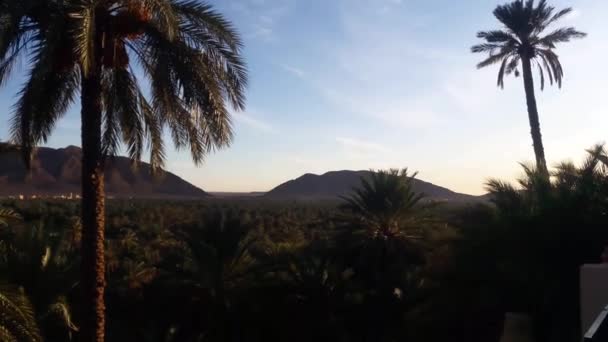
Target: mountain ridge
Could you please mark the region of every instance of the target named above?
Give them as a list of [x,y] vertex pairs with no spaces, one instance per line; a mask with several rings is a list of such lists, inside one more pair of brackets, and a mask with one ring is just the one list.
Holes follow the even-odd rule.
[[[340,170],[338,171],[330,171],[319,175],[311,173],[307,173],[297,178],[284,182],[265,194],[264,197],[274,199],[324,199],[337,198],[350,194],[354,188],[359,186],[362,177],[369,177],[373,171],[358,170],[360,171],[346,170]],[[482,197],[455,192],[447,188],[443,187],[415,178],[413,185],[415,191],[424,194],[428,200],[463,202],[472,201],[483,201]]]
[[[27,170],[18,152],[5,152],[0,154],[0,196],[36,195],[43,196],[53,196],[80,193],[82,151],[80,147],[71,145],[64,148],[57,149],[46,147],[37,147],[32,163],[31,170]],[[133,163],[129,158],[117,156],[108,159],[105,170],[105,178],[106,192],[109,196],[121,198],[127,197],[150,198],[203,198],[209,196],[205,191],[193,185],[171,172],[165,171],[158,177],[153,176],[150,164],[143,162],[138,163],[137,168],[133,168]]]

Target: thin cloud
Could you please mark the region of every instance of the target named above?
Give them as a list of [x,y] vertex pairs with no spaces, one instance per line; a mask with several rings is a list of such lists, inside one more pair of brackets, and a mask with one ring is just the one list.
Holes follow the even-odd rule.
[[390,149],[380,144],[363,140],[344,137],[338,137],[334,140],[349,152],[353,155],[358,156],[364,156],[380,154],[388,154],[392,152]]
[[307,166],[312,166],[310,167],[317,165],[324,163],[323,162],[317,159],[299,156],[294,156],[288,158],[289,161],[295,164]]
[[[324,97],[336,105],[350,112],[355,114],[372,118],[384,123],[392,127],[397,127],[407,129],[427,129],[436,127],[446,122],[445,114],[441,114],[428,105],[423,105],[424,102],[433,103],[433,97],[426,94],[420,94],[417,99],[403,98],[385,98],[372,94],[348,93],[326,85],[318,84],[319,90]],[[382,98],[382,102],[378,100]]]
[[387,0],[379,7],[378,12],[380,14],[385,14],[390,12],[393,8],[393,7],[398,6],[402,4],[402,0]]
[[74,119],[69,119],[65,118],[65,119],[60,120],[57,126],[59,129],[70,130],[79,130],[81,129],[81,125],[80,120]]
[[253,18],[249,22],[250,26],[248,32],[247,37],[253,39],[257,39],[269,42],[277,40],[278,31],[277,27],[282,19],[290,12],[295,0],[276,0],[272,1],[258,0],[248,0],[250,1],[237,2],[232,5],[233,10],[237,11],[249,18]]
[[266,41],[270,41],[273,39],[274,33],[273,29],[272,28],[260,25],[256,25],[252,33],[249,34],[248,37],[253,38],[258,38],[262,39]]
[[306,75],[306,73],[302,70],[296,67],[291,66],[286,64],[281,64],[281,68],[286,71],[298,77],[299,78],[304,78]]
[[237,122],[241,123],[257,130],[262,131],[268,133],[275,133],[276,131],[272,125],[265,121],[258,119],[254,118],[251,114],[235,113],[231,114]]

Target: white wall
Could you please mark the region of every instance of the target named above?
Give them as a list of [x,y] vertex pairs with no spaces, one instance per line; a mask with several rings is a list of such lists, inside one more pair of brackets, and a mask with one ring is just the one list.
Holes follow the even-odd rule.
[[581,268],[580,280],[581,298],[581,315],[582,331],[584,335],[598,316],[608,304],[608,264],[592,264],[590,265],[583,265]]

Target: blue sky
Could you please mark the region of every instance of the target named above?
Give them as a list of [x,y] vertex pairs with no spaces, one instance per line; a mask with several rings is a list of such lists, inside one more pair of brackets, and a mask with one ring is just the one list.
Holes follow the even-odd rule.
[[[520,174],[518,163],[533,160],[522,80],[509,77],[504,91],[496,88],[496,67],[477,71],[474,65],[483,57],[469,53],[470,46],[476,43],[475,32],[498,27],[490,12],[502,1],[486,0],[254,0],[213,0],[213,5],[237,25],[246,43],[245,54],[250,71],[247,111],[234,114],[236,137],[231,147],[209,156],[204,165],[198,168],[191,163],[187,153],[169,151],[168,169],[208,191],[263,191],[308,172],[321,173],[332,170],[404,167],[419,171],[419,178],[462,192],[482,194],[484,181],[490,177],[512,179]],[[590,33],[587,39],[560,46],[559,53],[566,72],[563,89],[551,88],[537,95],[547,156],[550,164],[566,159],[581,160],[584,149],[608,138],[608,113],[606,106],[608,69],[602,67],[608,48],[608,29],[604,24],[608,3],[596,0],[550,0],[557,7],[572,6],[577,10],[562,22]],[[59,124],[48,145],[58,147],[80,143],[78,108],[74,107]],[[15,93],[21,80],[17,78],[0,91],[0,139],[7,137],[6,128]]]

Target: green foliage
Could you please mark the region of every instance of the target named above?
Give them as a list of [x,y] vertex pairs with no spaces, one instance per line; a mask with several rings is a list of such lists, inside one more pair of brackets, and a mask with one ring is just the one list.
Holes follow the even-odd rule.
[[16,288],[4,284],[0,286],[0,340],[10,342],[37,342],[42,340],[34,315],[33,307],[27,298],[22,289]]
[[31,301],[37,313],[36,318],[48,338],[58,339],[71,336],[78,329],[73,321],[69,302],[66,296],[72,296],[76,283],[78,259],[74,234],[71,230],[51,231],[37,227],[20,227],[16,229],[11,229],[6,236],[5,242],[0,249],[0,276],[11,283],[20,285]]

